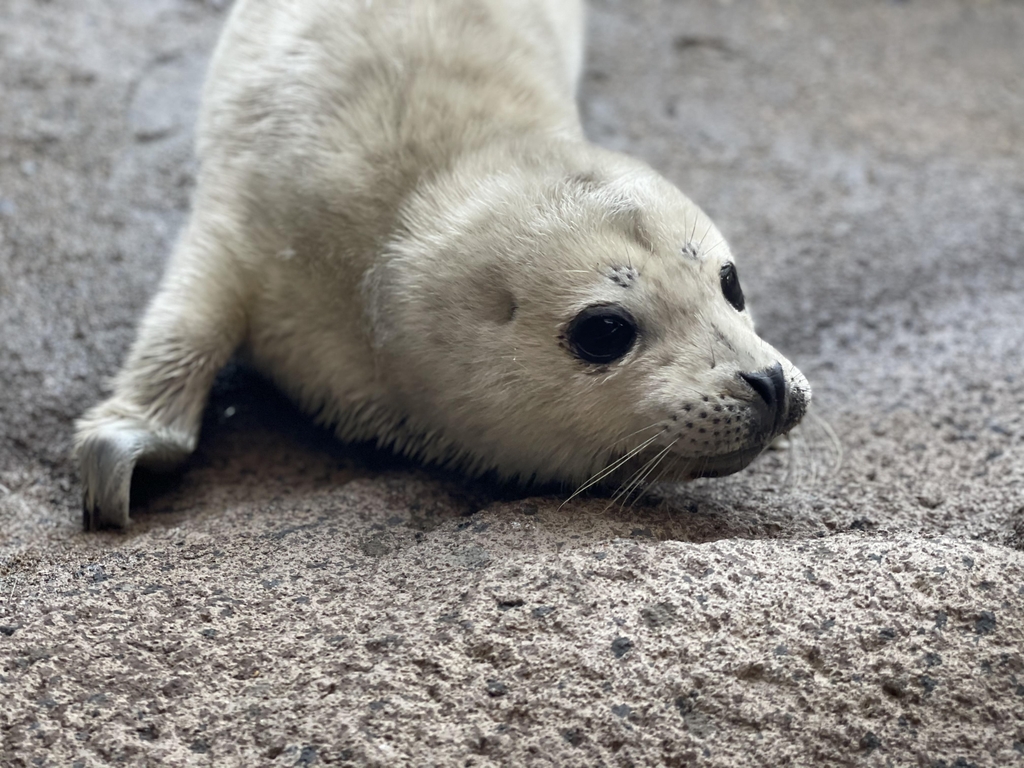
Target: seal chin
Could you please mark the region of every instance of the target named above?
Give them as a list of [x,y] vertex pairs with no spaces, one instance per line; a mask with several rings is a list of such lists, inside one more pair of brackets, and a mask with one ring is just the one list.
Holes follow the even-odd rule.
[[765,446],[755,448],[745,449],[718,456],[709,457],[699,460],[693,471],[687,479],[724,477],[738,472],[750,465],[763,451]]

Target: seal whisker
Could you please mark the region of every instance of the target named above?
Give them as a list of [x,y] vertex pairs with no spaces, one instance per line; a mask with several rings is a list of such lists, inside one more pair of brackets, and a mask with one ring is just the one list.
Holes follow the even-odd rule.
[[[635,504],[655,483],[664,474],[664,470],[659,474],[655,480],[647,481],[647,477],[653,472],[664,459],[666,454],[667,449],[658,456],[650,470],[638,482],[637,487],[640,488],[634,495],[633,500],[628,504],[627,511],[632,509]],[[675,441],[667,448],[672,448],[677,441]],[[672,462],[669,462],[666,467],[670,466]]]
[[634,484],[634,479],[648,467],[653,461],[653,459],[649,459],[625,481],[621,484],[613,495],[611,499],[601,512],[606,512],[622,499],[627,498]]
[[815,449],[815,438],[808,429],[797,429],[790,434],[796,436],[795,445],[800,454],[795,458],[801,463],[798,469],[803,469],[806,477],[805,483],[813,487],[824,481],[827,474],[827,464],[819,458]]
[[835,457],[835,461],[828,473],[830,475],[838,474],[842,466],[844,457],[844,451],[842,443],[837,433],[828,421],[823,417],[818,414],[816,409],[812,407],[807,411],[808,423],[823,432]]
[[709,457],[704,457],[700,459],[700,465],[699,463],[700,468],[697,474],[702,475],[706,470],[709,463],[710,459]]
[[[643,478],[644,482],[644,490],[639,494],[642,495],[655,483],[662,477],[667,469],[671,466],[673,462],[678,460],[678,457],[672,457],[672,461],[668,462],[662,472],[653,480],[648,481],[649,473]],[[655,465],[652,469],[652,471],[656,469],[666,457],[671,455],[670,451],[679,441],[678,437],[663,451],[657,457]]]
[[609,503],[605,508],[605,511],[615,504],[624,493],[628,494],[630,486],[632,487],[634,479],[638,477],[651,463],[654,459],[650,458],[637,469],[624,481],[620,484]]
[[577,496],[603,479],[613,472],[657,439],[658,435],[654,435],[643,442],[631,450],[608,466],[594,474],[566,499],[559,507],[560,509]]
[[705,253],[705,257],[709,256],[715,249],[722,245],[726,242],[724,239],[720,239],[716,244],[708,249]]
[[802,449],[799,444],[802,442],[802,437],[799,433],[799,430],[792,430],[788,436],[788,459],[786,473],[783,483],[787,490],[792,491],[800,487],[800,482],[799,473],[802,467],[799,454]]
[[654,470],[664,457],[668,453],[678,440],[674,440],[654,457],[650,459],[638,470],[631,477],[624,486],[620,486],[620,491],[616,493],[606,509],[609,508],[621,499],[627,499]]
[[680,464],[683,458],[677,455],[672,457],[671,461],[668,461],[656,477],[648,483],[648,489],[659,483],[665,476],[676,469]]
[[621,468],[624,464],[641,452],[657,435],[653,436],[644,444],[639,445],[625,456],[594,476],[578,489],[567,499],[559,506],[559,509],[586,490],[599,482],[616,470]]
[[704,393],[697,389],[693,387],[682,385],[680,385],[679,388],[686,391],[691,392],[696,396],[698,400],[704,396]]
[[698,253],[699,253],[704,241],[711,230],[713,225],[709,220],[709,222],[705,232],[700,241],[697,245],[697,249]]
[[613,446],[641,432],[660,426],[661,422],[659,421],[647,426],[634,431],[620,438],[611,444]]

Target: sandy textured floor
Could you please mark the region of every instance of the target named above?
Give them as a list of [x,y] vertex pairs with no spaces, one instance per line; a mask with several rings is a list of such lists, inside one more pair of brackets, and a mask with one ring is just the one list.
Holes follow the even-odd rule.
[[762,333],[801,366],[815,385],[818,420],[808,420],[787,451],[774,451],[741,476],[671,489],[626,510],[596,496],[560,508],[558,497],[517,498],[329,440],[249,372],[232,370],[218,384],[199,452],[185,472],[140,494],[129,534],[80,534],[76,478],[67,457],[71,419],[98,398],[124,352],[187,206],[193,178],[189,136],[204,66],[223,18],[222,3],[187,0],[4,0],[0,5],[0,765],[103,765],[818,765],[1007,766],[1024,761],[1024,4],[1013,0],[819,2],[783,0],[594,3],[582,109],[593,139],[648,159],[704,206],[731,240]]

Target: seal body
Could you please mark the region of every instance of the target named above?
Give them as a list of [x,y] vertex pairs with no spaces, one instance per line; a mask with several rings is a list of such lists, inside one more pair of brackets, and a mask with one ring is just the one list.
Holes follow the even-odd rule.
[[217,370],[239,349],[304,408],[348,439],[369,440],[427,460],[517,480],[645,482],[732,473],[749,463],[773,438],[799,422],[811,393],[797,368],[757,336],[743,299],[729,246],[700,209],[646,165],[587,143],[573,99],[582,59],[582,4],[570,0],[237,0],[208,73],[198,131],[200,166],[192,213],[109,399],[86,412],[76,427],[87,526],[126,526],[133,467],[171,468],[195,448],[204,405]]

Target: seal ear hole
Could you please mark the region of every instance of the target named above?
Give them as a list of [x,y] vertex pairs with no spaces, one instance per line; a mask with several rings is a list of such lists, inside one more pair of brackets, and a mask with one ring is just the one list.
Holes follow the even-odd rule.
[[569,184],[582,188],[589,192],[594,191],[599,188],[601,182],[595,173],[590,171],[584,171],[570,176],[568,180]]
[[720,271],[720,280],[723,294],[727,300],[737,311],[742,312],[745,307],[745,298],[739,280],[735,265],[730,262],[724,265]]
[[584,362],[600,365],[613,363],[626,355],[633,346],[638,335],[637,324],[630,313],[619,305],[596,305],[583,309],[569,324],[563,337],[573,355]]
[[498,325],[506,325],[514,321],[518,313],[518,302],[511,292],[502,287],[491,287],[480,292],[479,303],[475,312],[481,320]]

